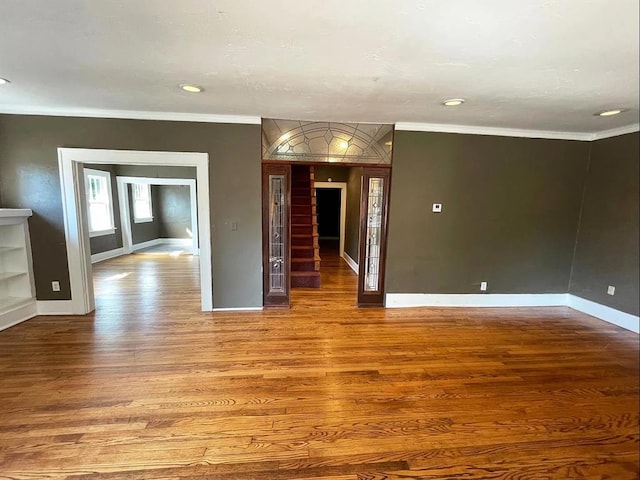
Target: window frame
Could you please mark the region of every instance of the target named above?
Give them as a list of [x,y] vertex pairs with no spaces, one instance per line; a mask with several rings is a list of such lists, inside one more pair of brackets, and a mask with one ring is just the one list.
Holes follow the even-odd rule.
[[[83,171],[85,186],[85,202],[87,211],[88,229],[90,238],[115,234],[116,228],[114,218],[114,209],[113,194],[111,184],[111,173],[107,171],[92,169],[84,167]],[[89,177],[91,176],[101,178],[105,180],[108,200],[107,206],[109,211],[110,228],[101,230],[92,230],[91,213],[89,194]]]
[[[152,198],[151,183],[141,182],[139,183],[131,183],[131,202],[133,217],[133,222],[137,224],[142,223],[149,223],[154,221],[153,210],[153,202]],[[148,202],[148,209],[150,213],[150,216],[142,217],[138,217],[136,214],[136,209],[135,205],[137,200],[136,197],[136,187],[145,187],[148,193],[147,204]]]

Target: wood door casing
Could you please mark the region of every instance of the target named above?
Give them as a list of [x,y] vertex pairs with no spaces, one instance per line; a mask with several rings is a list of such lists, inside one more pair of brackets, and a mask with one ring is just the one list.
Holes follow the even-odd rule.
[[364,168],[362,182],[360,209],[359,263],[358,293],[357,300],[359,306],[384,306],[386,253],[388,222],[390,179],[391,173],[390,168],[375,167],[377,168]]
[[[289,307],[290,303],[290,211],[291,169],[289,165],[263,164],[262,169],[263,262],[263,307]],[[282,188],[278,199],[274,198],[274,188]],[[281,282],[277,277],[279,268],[282,277]],[[278,237],[280,241],[281,247],[276,245]],[[274,252],[275,248],[279,252]]]

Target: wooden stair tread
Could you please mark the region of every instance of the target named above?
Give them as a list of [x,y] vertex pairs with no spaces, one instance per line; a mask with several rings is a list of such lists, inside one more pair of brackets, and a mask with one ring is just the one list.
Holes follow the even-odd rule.
[[292,277],[318,277],[320,276],[320,272],[318,271],[292,271],[290,272]]
[[292,263],[293,263],[300,262],[298,263],[317,261],[321,261],[321,259],[318,255],[313,257],[296,257],[291,259]]

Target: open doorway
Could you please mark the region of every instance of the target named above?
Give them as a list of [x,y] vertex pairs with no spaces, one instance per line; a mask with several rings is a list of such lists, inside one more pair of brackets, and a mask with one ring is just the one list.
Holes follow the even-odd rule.
[[181,166],[194,167],[197,184],[196,201],[196,214],[199,227],[197,233],[200,254],[197,258],[201,309],[209,312],[212,308],[212,293],[210,236],[208,155],[204,153],[166,152],[152,152],[76,149],[58,148],[65,226],[66,240],[70,274],[73,313],[85,314],[95,310],[95,300],[92,282],[92,268],[90,250],[90,227],[87,222],[87,204],[85,200],[85,184],[82,180],[84,165],[138,165],[158,167],[165,166]]
[[[157,291],[161,286],[171,284],[171,291],[179,291],[180,295],[199,296],[198,263],[198,237],[196,188],[196,171],[194,167],[96,164],[83,167],[85,183],[87,221],[89,231],[95,305],[98,312],[113,305],[139,303],[146,305],[159,304],[172,294],[168,291],[160,298]],[[173,178],[182,175],[186,178]]]

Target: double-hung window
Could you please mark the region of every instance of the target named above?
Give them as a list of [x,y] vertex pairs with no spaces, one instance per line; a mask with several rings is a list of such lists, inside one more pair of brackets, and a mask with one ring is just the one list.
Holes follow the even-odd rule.
[[151,188],[149,184],[137,184],[133,183],[132,187],[134,222],[136,223],[153,222],[153,212],[152,205]]
[[110,173],[108,172],[84,168],[85,187],[87,202],[87,211],[90,237],[106,235],[115,233]]

